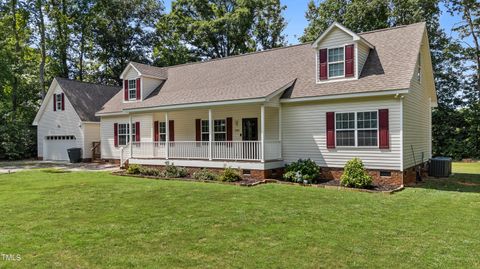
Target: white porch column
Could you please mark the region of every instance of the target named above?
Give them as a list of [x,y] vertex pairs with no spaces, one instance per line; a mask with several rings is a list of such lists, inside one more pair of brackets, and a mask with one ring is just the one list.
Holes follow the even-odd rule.
[[133,135],[132,134],[133,130],[132,125],[132,116],[133,115],[129,114],[129,124],[128,128],[129,134],[129,144],[130,158],[134,157],[133,156],[133,143],[132,139]]
[[278,139],[280,143],[279,148],[280,146],[280,158],[282,158],[283,157],[282,152],[282,109],[281,105],[279,105],[278,110]]
[[212,112],[212,110],[210,109],[208,110],[209,126],[209,160],[212,160],[212,150],[213,130]]
[[261,162],[264,162],[265,160],[265,122],[265,105],[262,105],[261,108],[261,146]]
[[169,159],[169,125],[168,112],[165,112],[165,124],[166,130],[165,147],[165,159]]

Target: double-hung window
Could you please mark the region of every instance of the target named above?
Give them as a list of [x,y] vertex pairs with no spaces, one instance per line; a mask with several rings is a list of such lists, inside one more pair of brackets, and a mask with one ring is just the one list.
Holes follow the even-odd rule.
[[377,146],[378,142],[378,126],[377,111],[372,111],[370,112],[357,112],[357,133],[358,131],[357,137],[358,141],[357,146]]
[[201,141],[209,141],[209,121],[207,120],[201,120]]
[[165,142],[163,141],[166,141],[166,123],[164,122],[159,122],[158,125],[159,131],[158,129],[159,141]]
[[219,120],[214,120],[214,141],[226,141],[226,120],[224,119],[217,119]]
[[118,124],[118,145],[127,145],[129,141],[129,124]]
[[136,100],[137,92],[137,84],[136,80],[128,80],[128,92],[129,100]]
[[56,102],[56,109],[57,111],[62,110],[62,94],[56,94],[55,100]]
[[351,112],[347,113],[335,113],[336,121],[336,146],[355,146],[355,113]]
[[334,48],[328,49],[328,78],[344,77],[345,73],[345,62],[344,47],[337,47],[339,48]]
[[378,146],[378,115],[377,111],[368,111],[366,112],[357,112],[335,113],[336,139],[336,146],[354,147],[356,146],[363,147],[373,147]]

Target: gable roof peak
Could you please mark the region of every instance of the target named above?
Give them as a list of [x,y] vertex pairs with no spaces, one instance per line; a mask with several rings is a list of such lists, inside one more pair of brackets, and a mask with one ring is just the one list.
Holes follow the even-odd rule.
[[327,36],[329,32],[330,32],[335,28],[337,28],[343,31],[349,35],[352,36],[353,41],[358,41],[363,43],[369,47],[373,49],[374,47],[373,45],[357,34],[346,27],[340,23],[335,21],[313,42],[312,47],[314,48],[318,48],[319,43]]

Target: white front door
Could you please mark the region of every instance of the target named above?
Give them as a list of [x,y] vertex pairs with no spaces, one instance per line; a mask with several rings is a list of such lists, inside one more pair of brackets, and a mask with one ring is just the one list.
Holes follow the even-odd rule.
[[77,142],[74,136],[70,135],[53,135],[51,136],[46,136],[44,142],[44,152],[45,150],[44,159],[47,160],[69,160],[67,149],[71,148],[78,147],[76,143]]

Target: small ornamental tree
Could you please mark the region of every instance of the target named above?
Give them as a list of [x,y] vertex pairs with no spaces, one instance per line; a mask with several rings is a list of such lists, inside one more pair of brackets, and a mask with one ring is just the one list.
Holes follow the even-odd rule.
[[358,188],[365,188],[371,186],[372,182],[371,176],[369,175],[364,167],[363,162],[358,158],[354,158],[346,163],[344,168],[344,172],[341,177],[341,184],[344,186]]

